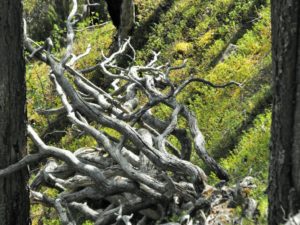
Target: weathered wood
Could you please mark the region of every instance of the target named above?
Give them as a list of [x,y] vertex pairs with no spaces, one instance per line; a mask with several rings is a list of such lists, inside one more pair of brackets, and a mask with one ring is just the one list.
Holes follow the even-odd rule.
[[[189,204],[190,214],[210,208],[198,201],[206,187],[206,176],[203,170],[189,161],[193,145],[198,154],[209,167],[222,179],[228,180],[228,175],[209,154],[206,150],[203,136],[198,126],[197,119],[187,107],[177,102],[176,95],[191,82],[199,82],[218,88],[222,88],[237,83],[233,82],[222,85],[216,85],[205,80],[192,78],[178,87],[170,80],[169,75],[172,70],[181,69],[185,64],[173,67],[169,65],[158,65],[158,59],[159,53],[154,53],[153,58],[143,66],[136,65],[134,61],[126,67],[121,67],[116,60],[130,49],[135,57],[135,52],[130,43],[130,39],[123,42],[118,50],[102,61],[97,63],[92,69],[99,69],[109,79],[113,80],[112,85],[115,91],[106,91],[98,87],[82,75],[75,65],[78,60],[88,54],[91,49],[89,45],[84,53],[77,56],[73,54],[74,34],[73,26],[78,18],[77,14],[77,1],[73,0],[73,7],[66,21],[67,33],[67,41],[65,50],[60,60],[51,54],[51,39],[47,39],[44,46],[39,46],[25,35],[25,46],[31,57],[35,57],[50,66],[50,78],[62,103],[65,115],[76,129],[95,140],[98,145],[81,148],[74,152],[47,145],[29,124],[27,129],[29,136],[37,147],[37,153],[27,156],[24,160],[17,163],[0,171],[0,176],[4,176],[44,157],[51,157],[45,166],[38,173],[31,186],[33,190],[34,200],[55,208],[63,224],[75,224],[70,213],[78,211],[85,217],[93,220],[97,224],[131,223],[129,214],[134,213],[133,221],[144,217],[144,221],[156,221],[162,219],[170,214],[176,214]],[[166,105],[173,111],[169,119],[162,120],[150,111],[160,104]],[[58,190],[60,194],[54,200],[38,192],[41,186],[49,186]],[[187,121],[188,127],[187,131],[179,126],[179,116]],[[175,147],[167,140],[174,137],[178,138],[179,145]],[[40,112],[52,113],[63,111],[55,109]],[[191,223],[190,215],[186,215],[184,223]],[[109,128],[114,131],[110,134],[102,128]],[[132,4],[131,0],[123,0],[124,4]],[[222,195],[218,200],[223,201]]]
[[286,221],[285,225],[300,225],[300,213],[299,213],[295,215],[294,216],[289,218],[287,222]]

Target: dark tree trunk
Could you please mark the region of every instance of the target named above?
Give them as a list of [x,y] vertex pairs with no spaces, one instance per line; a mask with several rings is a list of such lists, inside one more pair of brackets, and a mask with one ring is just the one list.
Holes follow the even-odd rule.
[[300,32],[300,4],[299,0],[272,0],[272,21],[273,63],[273,84],[274,92],[271,154],[269,184],[269,225],[276,225],[284,222],[286,218],[298,212],[300,208]]
[[122,4],[123,0],[106,0],[107,4],[107,8],[110,15],[112,21],[115,27],[118,29],[120,25],[121,11]]
[[[21,0],[1,0],[0,3],[0,90],[0,168],[3,168],[19,160],[26,153],[25,122],[26,118],[25,109],[25,70],[23,54],[23,40],[22,17],[22,7]],[[0,180],[0,224],[7,225],[25,225],[29,224],[29,203],[28,190],[26,186],[28,175],[25,169]]]
[[108,15],[106,11],[106,7],[107,8],[104,0],[90,0],[90,3],[93,4],[95,3],[100,5],[96,6],[91,6],[89,9],[89,15],[92,16],[92,24],[99,24],[104,22],[108,20]]
[[68,0],[55,0],[54,4],[55,6],[55,11],[57,14],[61,22],[63,27],[65,25],[65,21],[67,18],[69,13],[70,7],[70,1]]

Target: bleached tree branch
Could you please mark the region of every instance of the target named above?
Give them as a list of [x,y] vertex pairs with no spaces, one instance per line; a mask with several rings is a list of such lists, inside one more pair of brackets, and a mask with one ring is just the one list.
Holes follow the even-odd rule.
[[[78,22],[76,17],[77,9],[77,1],[73,0],[73,6],[66,22],[67,32],[67,40],[65,53],[59,60],[51,52],[51,39],[47,40],[43,46],[38,45],[28,37],[25,30],[25,46],[31,57],[40,60],[49,66],[49,74],[62,104],[61,108],[45,110],[38,109],[39,113],[46,115],[64,111],[72,125],[92,138],[97,142],[97,146],[81,148],[74,152],[45,144],[33,127],[28,125],[28,135],[38,149],[38,153],[26,157],[19,162],[7,168],[0,170],[0,178],[18,170],[29,164],[38,162],[46,158],[51,158],[54,162],[48,161],[47,165],[39,171],[32,183],[32,199],[55,208],[63,224],[74,224],[72,209],[79,211],[88,219],[94,220],[97,225],[112,224],[121,221],[129,225],[136,215],[146,221],[160,216],[161,208],[168,209],[174,198],[179,199],[183,205],[189,203],[194,204],[206,187],[206,176],[203,170],[189,161],[194,146],[195,151],[208,167],[221,179],[228,180],[228,174],[206,151],[204,139],[195,116],[187,107],[177,101],[176,96],[189,84],[193,82],[200,82],[215,88],[224,88],[231,85],[240,85],[234,81],[223,85],[216,85],[201,78],[190,78],[177,87],[170,79],[170,72],[185,67],[186,61],[181,65],[174,67],[168,64],[159,65],[159,53],[153,52],[153,58],[144,65],[138,65],[133,61],[125,69],[118,64],[118,58],[126,53],[128,49],[135,53],[129,39],[123,41],[119,49],[90,68],[77,69],[74,66],[77,61],[90,53],[91,46],[83,53],[77,56],[73,55],[74,41],[74,25]],[[88,80],[84,75],[99,68],[103,75],[112,80],[114,91],[100,87]],[[169,107],[172,111],[170,118],[163,120],[152,113],[153,108],[157,106]],[[51,186],[59,190],[59,194],[54,200],[38,192],[41,185]],[[94,207],[86,203],[87,199],[102,202],[107,202]],[[189,127],[182,128],[178,121],[179,117],[185,120]],[[115,137],[107,133],[103,128],[109,128],[119,135]],[[170,141],[170,137],[177,139],[176,145]]]

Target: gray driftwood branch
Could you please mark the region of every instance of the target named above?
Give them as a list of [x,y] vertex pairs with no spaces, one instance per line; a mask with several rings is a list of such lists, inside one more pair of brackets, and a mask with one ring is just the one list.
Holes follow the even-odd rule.
[[[77,10],[77,1],[73,0],[73,7],[66,22],[67,32],[67,43],[64,55],[59,59],[54,56],[51,51],[51,38],[43,46],[39,46],[27,36],[25,27],[25,46],[31,57],[46,63],[49,67],[49,75],[62,104],[61,108],[43,110],[38,108],[39,114],[48,115],[59,112],[66,112],[67,117],[75,127],[96,140],[99,145],[79,149],[74,152],[52,146],[46,145],[32,126],[28,125],[28,134],[38,149],[37,153],[24,157],[21,161],[4,169],[0,170],[0,177],[6,176],[32,163],[40,162],[44,158],[52,158],[37,174],[31,185],[32,193],[32,201],[39,202],[55,208],[63,224],[76,224],[76,214],[80,213],[87,219],[93,220],[97,225],[112,224],[118,224],[121,220],[126,224],[132,224],[131,220],[141,218],[138,224],[142,224],[152,220],[159,220],[166,216],[161,213],[173,207],[174,213],[176,208],[192,204],[193,208],[207,186],[206,181],[206,176],[203,170],[189,161],[193,145],[196,153],[204,162],[221,180],[229,180],[227,172],[209,155],[205,147],[204,139],[195,116],[187,107],[177,101],[176,97],[190,82],[198,82],[217,88],[223,88],[238,83],[232,82],[222,85],[216,85],[201,78],[192,78],[184,82],[178,87],[170,80],[169,75],[171,71],[184,67],[185,63],[178,67],[173,67],[167,64],[161,65],[158,60],[159,53],[153,53],[153,59],[144,65],[137,65],[132,61],[128,67],[124,68],[118,65],[118,57],[127,52],[128,49],[134,50],[130,44],[130,38],[123,42],[118,50],[89,69],[75,67],[76,62],[89,53],[92,46],[88,46],[86,52],[77,56],[73,53],[74,43],[74,27],[78,21],[75,17]],[[103,75],[112,80],[113,92],[102,88],[94,84],[86,78],[84,74],[96,70],[100,70]],[[152,113],[152,108],[163,105],[170,107],[173,111],[169,119],[163,120]],[[59,190],[61,194],[55,199],[51,199],[38,192],[41,186],[50,186]],[[113,137],[103,131],[100,127],[109,127],[120,134],[119,138]],[[179,116],[187,121],[187,128],[180,127],[178,123]],[[180,144],[176,146],[170,142],[169,136],[176,138]],[[85,201],[103,202],[94,208]]]

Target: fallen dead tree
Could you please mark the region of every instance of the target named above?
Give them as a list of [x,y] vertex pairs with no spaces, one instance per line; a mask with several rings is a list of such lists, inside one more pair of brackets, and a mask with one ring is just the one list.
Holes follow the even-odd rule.
[[[77,22],[77,1],[73,0],[73,8],[67,20],[67,44],[65,53],[59,60],[51,52],[52,41],[48,38],[43,46],[39,46],[25,34],[25,47],[31,56],[49,65],[49,75],[62,104],[62,108],[47,110],[40,110],[43,114],[64,113],[76,129],[94,138],[98,145],[79,149],[73,153],[68,150],[46,145],[36,132],[32,126],[28,125],[28,135],[38,149],[36,153],[25,156],[21,161],[0,171],[0,178],[30,164],[49,159],[45,167],[41,168],[30,185],[32,203],[41,203],[55,208],[63,224],[80,224],[78,216],[94,221],[96,225],[115,224],[162,224],[167,216],[185,213],[180,220],[182,224],[204,224],[210,221],[209,215],[214,205],[218,205],[215,198],[205,196],[209,187],[206,182],[206,175],[202,169],[190,162],[191,154],[193,147],[201,160],[222,180],[228,181],[229,176],[206,151],[204,139],[194,115],[185,105],[178,102],[176,96],[188,85],[193,82],[200,82],[215,88],[224,88],[231,85],[240,85],[234,81],[223,85],[217,85],[203,79],[191,77],[180,85],[173,84],[169,77],[172,70],[181,69],[185,64],[173,68],[170,64],[158,65],[159,53],[153,53],[153,59],[145,65],[134,65],[135,52],[130,43],[130,39],[124,42],[118,50],[92,67],[76,69],[75,63],[90,52],[90,47],[80,56],[73,55],[74,33],[73,28]],[[86,79],[84,73],[91,72],[99,68],[107,78],[112,80],[113,91],[106,91]],[[168,120],[162,120],[151,113],[151,109],[162,104],[172,109],[172,114]],[[132,61],[126,69],[117,64],[119,57],[128,52],[132,52]],[[53,199],[40,192],[41,186],[50,186],[59,190],[59,195]],[[120,134],[118,139],[103,131],[103,126],[112,129]],[[174,146],[168,139],[171,135],[179,141],[180,147]],[[186,121],[187,127],[182,129],[178,124],[179,117]],[[216,188],[212,193],[219,193]]]

